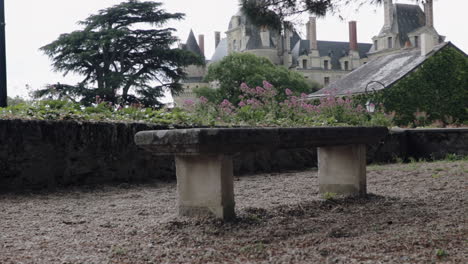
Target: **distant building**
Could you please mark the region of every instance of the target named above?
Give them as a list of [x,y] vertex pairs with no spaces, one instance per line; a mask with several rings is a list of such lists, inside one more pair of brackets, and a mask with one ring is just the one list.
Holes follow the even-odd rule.
[[[426,49],[409,48],[397,52],[391,53],[374,58],[364,65],[347,75],[341,79],[314,93],[309,96],[311,98],[325,97],[329,94],[342,95],[354,95],[374,92],[391,87],[420,67],[431,57],[441,51],[450,47],[454,48],[463,56],[468,56],[449,41]],[[423,44],[427,38],[432,36],[423,34],[422,39]]]
[[431,37],[431,41],[433,46],[443,42],[445,38],[444,36],[440,36],[434,27],[433,10],[433,5],[432,0],[426,0],[424,6],[425,11],[423,12],[419,5],[399,4],[393,4],[393,0],[384,0],[384,24],[379,34],[372,38],[373,44],[368,55],[371,57],[379,56],[394,52],[398,52],[406,48],[421,48],[421,35],[424,33]]
[[[307,26],[307,39],[302,39],[294,28],[287,29],[284,33],[265,27],[259,27],[252,24],[244,13],[240,11],[231,18],[225,38],[221,39],[221,32],[215,32],[216,49],[210,60],[207,60],[207,65],[221,60],[226,56],[234,52],[246,52],[267,58],[276,65],[282,65],[303,74],[306,78],[322,85],[326,85],[339,79],[368,61],[367,55],[373,44],[357,42],[357,27],[355,21],[349,22],[349,42],[325,41],[317,40],[316,17],[310,17]],[[206,73],[207,67],[202,67],[191,66],[186,69],[188,75],[184,82],[184,92],[174,98],[177,104],[181,104],[184,100],[194,98],[193,89],[198,87],[210,85],[202,81]],[[198,44],[192,30],[187,40],[181,47],[204,56],[204,35],[199,35]]]
[[432,0],[426,0],[424,13],[418,5],[397,4],[393,4],[391,0],[384,0],[384,24],[379,34],[373,38],[373,44],[368,54],[370,59],[367,64],[362,66],[339,80],[338,80],[309,96],[312,98],[325,96],[331,92],[340,95],[359,94],[376,91],[390,87],[422,65],[429,58],[441,50],[450,47],[455,47],[461,54],[466,55],[452,44],[444,42],[445,37],[438,34],[434,27],[433,16],[433,7]]

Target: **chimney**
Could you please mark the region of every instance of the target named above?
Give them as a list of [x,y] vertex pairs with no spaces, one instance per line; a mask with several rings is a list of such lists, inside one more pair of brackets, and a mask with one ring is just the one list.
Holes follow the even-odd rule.
[[421,34],[421,56],[425,56],[431,52],[432,52],[433,49],[435,45],[434,37],[430,34],[426,33],[422,33],[424,34]]
[[220,32],[216,31],[215,34],[215,48],[219,45],[220,41]]
[[409,40],[405,42],[405,44],[404,48],[407,49],[411,48],[412,46],[411,42]]
[[393,1],[391,0],[384,0],[384,27],[385,29],[389,29],[392,27],[393,19]]
[[205,55],[204,42],[204,36],[205,35],[201,34],[198,36],[199,44],[198,42],[200,49],[200,50],[203,56]]
[[425,4],[424,5],[425,14],[426,20],[426,26],[431,27],[435,26],[434,25],[433,10],[433,1],[431,0],[426,0]]
[[285,31],[285,43],[284,48],[286,53],[289,53],[291,50],[291,32],[289,28],[286,28]]
[[309,21],[307,24],[307,39],[309,40],[310,46],[310,50],[317,50],[317,39],[316,22],[316,18],[314,17],[309,17]]
[[358,51],[357,32],[357,26],[356,21],[350,21],[349,24],[349,49],[352,51]]

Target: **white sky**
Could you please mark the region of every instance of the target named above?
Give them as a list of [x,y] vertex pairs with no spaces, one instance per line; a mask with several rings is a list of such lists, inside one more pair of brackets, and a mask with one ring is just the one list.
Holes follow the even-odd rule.
[[[26,84],[36,89],[42,87],[46,84],[59,82],[74,84],[79,78],[71,76],[64,77],[59,73],[55,73],[50,66],[50,60],[39,51],[40,47],[53,41],[62,33],[67,33],[80,28],[76,23],[99,10],[120,3],[124,0],[5,0],[7,40],[8,96],[26,96],[27,92],[25,88]],[[205,34],[205,53],[209,59],[214,51],[214,31],[221,31],[223,38],[231,16],[238,11],[238,0],[160,0],[167,11],[186,13],[186,19],[180,22],[172,22],[168,26],[178,29],[177,35],[184,43],[191,28],[196,35]],[[383,24],[383,11],[381,6],[368,6],[360,8],[357,13],[352,6],[343,11],[344,21],[334,17],[330,16],[325,19],[319,19],[317,23],[318,39],[323,40],[348,41],[348,20],[356,20],[358,24],[358,41],[371,43],[371,37],[378,33]],[[435,0],[434,7],[435,26],[439,34],[446,36],[448,41],[452,41],[457,46],[468,53],[468,27],[466,16],[468,8],[468,0]],[[408,0],[394,0],[395,3],[413,3]],[[301,31],[305,32],[305,27],[301,26]]]

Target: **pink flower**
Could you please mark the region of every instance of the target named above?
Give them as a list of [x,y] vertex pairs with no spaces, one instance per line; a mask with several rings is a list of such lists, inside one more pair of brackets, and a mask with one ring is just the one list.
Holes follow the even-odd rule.
[[289,89],[287,88],[285,91],[286,95],[289,96],[293,94],[293,92]]
[[231,104],[229,100],[225,99],[224,99],[221,104],[221,106],[230,106]]
[[208,99],[206,97],[202,96],[200,98],[199,96],[199,101],[203,104],[204,104],[208,103]]
[[241,101],[238,105],[240,106],[238,107],[242,107],[247,105],[243,102],[245,101]]
[[190,99],[185,99],[183,104],[188,107],[190,107],[194,105],[195,103],[194,101]]
[[245,92],[249,90],[250,89],[246,83],[242,83],[240,87],[241,91]]
[[273,85],[271,84],[267,81],[263,81],[263,84],[264,88],[269,90],[269,89],[273,88]]

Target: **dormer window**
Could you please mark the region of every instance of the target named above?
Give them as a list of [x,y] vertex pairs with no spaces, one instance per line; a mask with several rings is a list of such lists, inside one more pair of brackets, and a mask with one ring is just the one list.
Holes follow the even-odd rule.
[[305,58],[302,62],[303,66],[303,69],[307,69],[307,61]]
[[378,50],[378,40],[374,40],[374,49],[377,50]]
[[348,71],[349,69],[349,63],[350,62],[346,61],[344,63],[344,70]]
[[388,37],[387,39],[388,43],[388,45],[387,45],[389,49],[393,48],[393,44],[392,37]]
[[324,60],[324,69],[327,70],[329,69],[329,61],[328,60]]
[[414,45],[416,48],[419,47],[419,36],[415,36],[414,39]]

